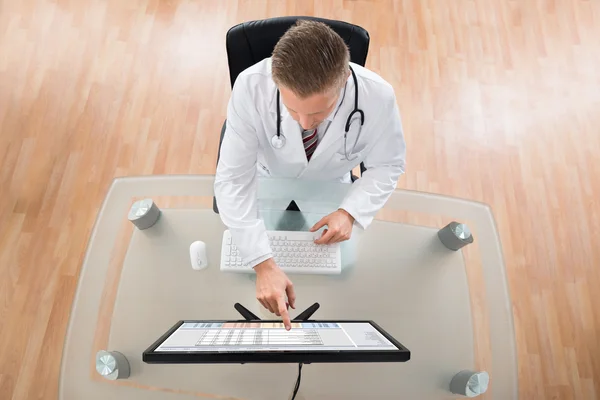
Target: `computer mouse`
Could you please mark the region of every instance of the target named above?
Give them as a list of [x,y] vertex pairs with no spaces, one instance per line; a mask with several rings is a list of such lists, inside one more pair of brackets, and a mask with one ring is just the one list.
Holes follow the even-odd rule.
[[190,246],[190,257],[191,265],[194,270],[202,270],[208,266],[208,262],[206,248],[206,244],[201,241],[194,241]]

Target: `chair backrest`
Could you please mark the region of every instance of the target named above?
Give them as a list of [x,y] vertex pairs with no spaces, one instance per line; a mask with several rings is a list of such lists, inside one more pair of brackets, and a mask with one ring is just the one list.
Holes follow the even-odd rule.
[[319,21],[325,23],[341,36],[349,48],[351,62],[364,66],[366,61],[370,38],[368,32],[359,26],[344,22],[313,17],[308,17],[288,16],[245,22],[232,27],[226,35],[226,44],[231,84],[233,86],[237,77],[241,72],[260,61],[271,56],[273,50],[280,37],[299,19],[305,19]]

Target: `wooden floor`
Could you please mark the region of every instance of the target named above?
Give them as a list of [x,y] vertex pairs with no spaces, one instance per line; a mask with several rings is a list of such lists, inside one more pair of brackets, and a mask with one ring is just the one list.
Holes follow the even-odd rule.
[[0,399],[54,399],[57,395],[59,365],[67,321],[88,236],[110,181],[117,176],[142,174],[213,173],[220,129],[230,91],[224,38],[227,28],[241,21],[283,15],[313,15],[349,21],[367,28],[372,38],[367,65],[394,85],[402,115],[408,147],[408,169],[399,186],[478,200],[492,205],[503,243],[516,323],[521,399],[600,399],[600,15],[600,0],[469,0],[337,1],[19,0],[0,0]]

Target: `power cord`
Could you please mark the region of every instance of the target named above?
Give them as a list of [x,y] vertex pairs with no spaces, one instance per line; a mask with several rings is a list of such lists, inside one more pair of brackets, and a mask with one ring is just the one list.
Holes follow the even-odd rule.
[[297,379],[292,395],[291,400],[293,400],[295,399],[300,386],[301,378],[301,374],[303,363],[299,363],[298,368],[298,375]]

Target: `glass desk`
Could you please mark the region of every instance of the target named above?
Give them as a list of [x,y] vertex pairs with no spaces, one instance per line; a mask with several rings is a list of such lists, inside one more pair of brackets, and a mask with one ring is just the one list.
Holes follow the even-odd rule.
[[[279,400],[288,398],[296,380],[297,364],[195,365],[151,365],[141,362],[142,352],[179,319],[241,319],[232,306],[238,301],[262,318],[274,318],[255,299],[254,275],[219,272],[219,262],[222,233],[226,228],[212,209],[213,176],[151,176],[114,179],[99,213],[89,241],[70,318],[62,359],[59,388],[59,399],[234,399]],[[486,370],[491,376],[490,390],[479,398],[505,400],[518,398],[517,365],[513,319],[500,243],[490,207],[477,202],[397,189],[367,231],[355,228],[352,239],[342,246],[343,271],[337,276],[289,275],[297,293],[297,308],[292,317],[316,301],[322,304],[314,319],[372,319],[411,350],[411,361],[398,364],[314,364],[305,366],[298,399],[450,399],[459,397],[448,392],[451,378],[462,369]],[[304,230],[338,207],[350,184],[269,179],[259,182],[259,211],[269,229]],[[108,381],[95,372],[95,355],[98,350],[119,351],[127,357],[132,371],[128,379]],[[446,249],[439,240],[436,232],[452,220],[468,224],[476,241],[457,252]],[[151,197],[163,212],[156,225],[146,230],[138,230],[126,218],[133,201]],[[207,243],[209,267],[199,272],[190,268],[189,245],[197,239]],[[293,198],[302,212],[283,211]]]

